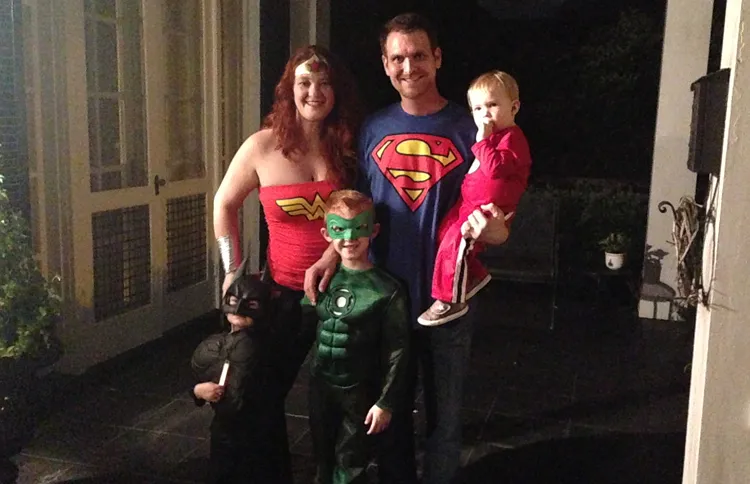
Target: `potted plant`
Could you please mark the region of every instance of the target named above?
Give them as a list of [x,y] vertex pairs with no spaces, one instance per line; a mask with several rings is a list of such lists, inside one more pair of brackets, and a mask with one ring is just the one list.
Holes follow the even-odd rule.
[[622,232],[611,232],[604,238],[599,241],[599,246],[605,251],[605,264],[609,269],[616,270],[621,268],[625,262],[627,251],[630,245],[630,239],[628,235]]
[[20,450],[20,446],[32,432],[36,408],[34,394],[38,387],[36,379],[37,371],[42,367],[51,365],[60,355],[60,346],[54,336],[53,330],[60,315],[61,302],[57,289],[43,277],[34,256],[28,223],[24,217],[12,207],[0,175],[0,482],[13,475],[15,468],[8,459]]

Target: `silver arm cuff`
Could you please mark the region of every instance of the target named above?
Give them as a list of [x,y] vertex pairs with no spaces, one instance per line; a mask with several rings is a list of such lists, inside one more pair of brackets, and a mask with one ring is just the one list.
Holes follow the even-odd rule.
[[217,240],[221,259],[225,273],[232,272],[237,269],[234,245],[230,236],[220,236]]

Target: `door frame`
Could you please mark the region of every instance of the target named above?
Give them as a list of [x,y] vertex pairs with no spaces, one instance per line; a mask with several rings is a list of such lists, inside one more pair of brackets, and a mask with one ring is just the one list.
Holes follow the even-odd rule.
[[[92,270],[93,246],[91,220],[92,209],[87,206],[92,196],[100,197],[104,208],[97,206],[97,211],[106,208],[106,192],[90,193],[88,131],[86,107],[87,97],[83,0],[68,0],[64,3],[45,0],[23,0],[28,8],[32,42],[25,46],[25,61],[35,64],[30,70],[40,88],[33,95],[42,101],[31,104],[37,112],[28,113],[29,127],[37,134],[36,153],[39,180],[43,182],[33,203],[44,203],[44,213],[36,223],[47,228],[39,244],[47,277],[60,275],[63,300],[63,316],[58,327],[58,333],[63,342],[64,354],[56,369],[67,373],[78,373],[129,348],[159,337],[174,324],[153,324],[147,332],[139,334],[118,323],[118,315],[95,323],[92,304],[94,287]],[[221,71],[217,68],[221,18],[219,14],[221,0],[207,0],[201,3],[205,9],[204,22],[203,94],[205,106],[203,147],[206,164],[206,208],[207,278],[213,288],[216,284],[218,265],[211,220],[213,195],[221,179],[220,158],[221,123],[218,104]],[[145,189],[154,190],[150,183]]]
[[[93,284],[84,285],[87,268],[75,254],[74,246],[81,235],[76,227],[90,227],[91,221],[81,214],[82,199],[73,195],[88,185],[88,147],[74,141],[87,138],[88,134],[81,108],[72,104],[71,99],[86,99],[86,81],[83,66],[71,63],[71,58],[85,59],[84,38],[69,34],[73,29],[82,27],[83,0],[22,0],[31,15],[23,20],[31,23],[31,45],[25,45],[24,62],[34,64],[30,71],[34,79],[34,99],[27,120],[36,137],[34,152],[36,160],[38,187],[34,203],[40,204],[40,216],[35,222],[40,230],[39,251],[46,277],[59,276],[63,303],[63,313],[57,332],[63,343],[65,353],[55,369],[65,373],[81,373],[89,367],[112,356],[106,342],[119,336],[92,329],[93,309],[85,307],[80,301],[92,301]],[[218,97],[223,86],[219,82],[223,75],[239,75],[240,87],[237,102],[240,106],[241,132],[246,136],[258,129],[261,121],[260,102],[260,8],[258,0],[237,0],[233,7],[240,10],[235,18],[240,24],[241,59],[232,66],[224,64],[217,68],[218,56],[203,65],[215,73],[203,86]],[[260,208],[256,192],[246,199],[243,210],[243,236],[253,270],[259,269],[259,230]],[[210,107],[206,124],[213,134],[213,139],[208,133],[203,148],[215,153],[223,139],[221,115],[218,102],[209,103],[210,96],[206,96],[206,105]],[[221,182],[223,174],[220,156],[208,156],[206,170],[214,194]],[[212,280],[217,281],[223,276],[212,231],[208,226],[207,237],[213,260]],[[203,40],[215,48],[219,46],[221,38],[208,33],[220,31],[221,15],[206,16],[214,30],[208,30]],[[206,0],[210,12],[217,13],[224,5],[224,0]],[[212,218],[211,206],[213,197],[209,195],[207,201],[207,217]],[[218,306],[220,286],[215,283],[214,298]],[[161,336],[159,331],[154,331],[153,337]]]

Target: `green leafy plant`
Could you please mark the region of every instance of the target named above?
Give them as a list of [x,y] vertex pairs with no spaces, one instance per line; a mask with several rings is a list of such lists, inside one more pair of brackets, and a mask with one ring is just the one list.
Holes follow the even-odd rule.
[[3,186],[3,179],[0,174],[0,358],[39,358],[54,345],[53,329],[60,316],[61,300],[58,289],[43,277],[34,258],[29,227],[25,218],[11,205],[7,192]]
[[612,253],[622,253],[627,252],[631,242],[630,237],[626,234],[622,232],[612,232],[604,238],[599,241],[599,245],[605,252]]
[[560,238],[560,261],[562,267],[577,268],[582,261],[597,260],[601,249],[600,241],[615,232],[627,233],[630,240],[628,250],[630,261],[642,261],[645,242],[649,194],[648,187],[618,180],[570,178],[538,183],[532,189],[559,200],[560,206],[559,234]]

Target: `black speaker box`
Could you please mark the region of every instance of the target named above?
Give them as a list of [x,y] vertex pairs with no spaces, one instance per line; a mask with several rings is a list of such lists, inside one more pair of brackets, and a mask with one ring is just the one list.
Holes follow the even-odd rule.
[[725,120],[727,108],[727,100],[730,72],[728,68],[716,71],[700,78],[691,84],[691,89],[694,94],[687,166],[690,171],[705,174],[710,173],[718,176],[720,171]]

